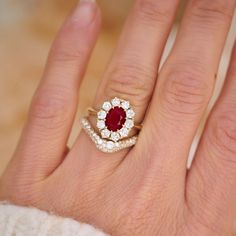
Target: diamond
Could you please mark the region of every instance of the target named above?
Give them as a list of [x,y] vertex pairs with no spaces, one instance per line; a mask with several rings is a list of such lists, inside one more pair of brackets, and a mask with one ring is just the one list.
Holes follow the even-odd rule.
[[106,117],[105,125],[106,125],[109,131],[111,131],[116,132],[116,131],[121,129],[123,126],[126,120],[126,113],[123,108],[119,107],[115,107],[111,109],[110,110]]
[[111,139],[116,142],[120,139],[120,137],[119,133],[115,132],[111,134]]
[[135,116],[135,112],[131,109],[129,109],[126,113],[128,118],[133,118]]
[[104,144],[103,143],[102,139],[98,139],[97,143],[100,145]]
[[115,145],[118,149],[120,147],[120,143],[118,142],[116,142]]
[[124,108],[125,110],[129,109],[130,105],[131,104],[127,101],[123,101],[121,105],[123,109]]
[[102,110],[98,112],[98,118],[101,119],[105,119],[106,115],[106,112]]
[[124,127],[125,128],[122,128],[119,132],[121,137],[127,137],[129,133],[129,130],[128,129]]
[[111,102],[113,106],[120,106],[120,100],[118,98],[114,98]]
[[103,138],[109,138],[111,132],[107,129],[105,129],[101,131],[101,134]]
[[110,110],[112,106],[110,102],[104,102],[103,107],[103,108],[105,111],[109,111]]
[[[95,143],[97,148],[103,152],[107,153],[111,153],[116,152],[125,148],[131,147],[132,146],[136,144],[137,140],[137,136],[134,136],[123,141],[114,142],[110,141],[106,141],[106,140],[99,137],[95,131],[91,126],[87,118],[83,118],[81,121],[82,126],[85,131],[89,136],[94,143]],[[97,135],[94,135],[95,134]]]
[[97,123],[97,125],[98,129],[102,129],[105,128],[105,122],[103,120],[99,120]]
[[126,128],[130,129],[131,128],[135,125],[134,124],[133,120],[129,119],[127,119],[125,123]]
[[112,150],[113,149],[115,145],[114,142],[110,141],[108,143],[107,141],[106,147],[110,150]]

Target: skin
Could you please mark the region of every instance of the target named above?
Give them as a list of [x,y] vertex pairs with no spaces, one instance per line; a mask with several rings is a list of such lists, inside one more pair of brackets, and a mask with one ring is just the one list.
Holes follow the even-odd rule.
[[224,87],[208,119],[191,168],[187,169],[188,153],[195,134],[212,95],[220,59],[236,4],[236,0],[189,0],[185,12],[174,47],[162,68],[158,73],[159,62],[179,4],[178,0],[137,0],[128,18],[113,58],[108,66],[97,92],[94,107],[99,108],[103,102],[116,96],[130,101],[137,113],[136,122],[143,122],[143,128],[139,135],[138,143],[135,147],[112,154],[105,154],[97,150],[86,134],[82,131],[71,149],[67,149],[67,142],[77,108],[78,92],[89,59],[100,29],[100,14],[98,6],[91,0],[81,2],[67,19],[54,42],[42,80],[34,96],[28,118],[16,151],[0,182],[0,200],[7,200],[20,205],[32,206],[94,225],[115,236],[143,235],[152,236],[187,235],[216,236],[233,235],[233,221],[236,215],[236,53],[235,46]]

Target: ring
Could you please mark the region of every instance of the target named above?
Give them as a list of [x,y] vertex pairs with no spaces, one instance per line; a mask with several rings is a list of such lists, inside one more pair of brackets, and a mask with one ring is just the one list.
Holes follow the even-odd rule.
[[142,125],[134,123],[135,113],[128,101],[115,97],[111,101],[107,101],[103,103],[102,108],[98,111],[92,108],[88,108],[88,116],[96,116],[97,120],[96,126],[99,131],[100,135],[95,131],[89,121],[86,117],[82,118],[81,123],[83,128],[95,144],[98,149],[104,152],[115,152],[120,150],[126,148],[130,147],[136,144],[137,139],[137,135],[130,137],[128,136],[133,128],[141,131]]
[[[98,111],[93,108],[89,107],[87,110],[89,114],[89,115],[96,116],[97,116]],[[134,124],[134,128],[135,128],[139,130],[143,129],[142,128],[142,125]]]

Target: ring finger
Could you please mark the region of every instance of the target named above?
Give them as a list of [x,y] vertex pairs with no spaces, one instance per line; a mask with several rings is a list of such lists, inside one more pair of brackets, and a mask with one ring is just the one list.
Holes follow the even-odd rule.
[[[171,28],[175,15],[179,0],[162,0],[158,1],[154,0],[138,0],[133,8],[126,24],[116,51],[110,64],[99,87],[94,104],[94,108],[98,109],[102,104],[105,101],[115,97],[121,98],[130,102],[136,114],[135,118],[135,122],[139,123],[142,122],[144,116],[151,97],[156,80],[158,71],[158,67],[163,50]],[[94,161],[99,159],[97,155],[105,155],[97,150],[86,135],[83,132],[78,139],[71,153],[78,153],[78,150],[83,153],[83,147],[94,146],[91,150],[86,149],[79,159],[82,161],[84,157],[88,161],[88,156],[97,158],[91,163],[94,164]],[[118,161],[123,158],[128,148],[125,151],[116,153],[113,160]],[[96,123],[92,123],[95,127]]]

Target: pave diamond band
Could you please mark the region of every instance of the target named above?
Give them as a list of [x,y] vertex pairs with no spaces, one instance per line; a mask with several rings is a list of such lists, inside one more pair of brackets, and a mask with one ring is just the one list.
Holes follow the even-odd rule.
[[82,127],[89,136],[99,150],[106,153],[111,153],[119,151],[123,149],[131,147],[136,144],[137,139],[137,135],[133,136],[133,137],[122,140],[117,142],[111,141],[104,139],[98,134],[95,131],[92,127],[90,123],[87,118],[83,118],[82,117],[81,122]]

